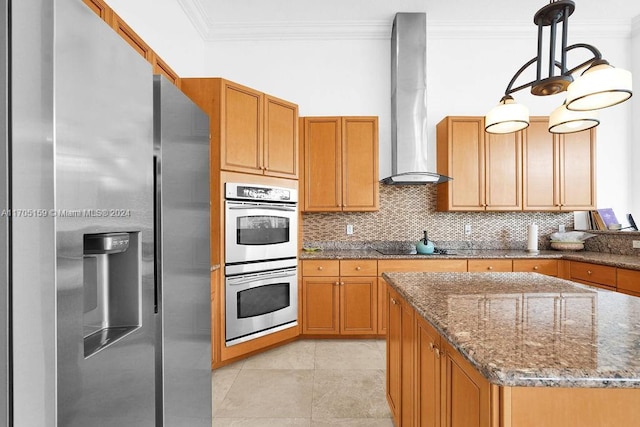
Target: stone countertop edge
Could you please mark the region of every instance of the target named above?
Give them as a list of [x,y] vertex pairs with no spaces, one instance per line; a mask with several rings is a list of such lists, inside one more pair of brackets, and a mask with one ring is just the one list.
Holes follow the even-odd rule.
[[[614,307],[624,300],[633,302],[633,312],[640,316],[640,299],[615,292],[579,284],[566,280],[534,273],[486,273],[383,273],[383,277],[389,285],[399,293],[423,319],[427,322],[480,373],[491,383],[499,386],[516,387],[600,388],[629,388],[640,389],[640,360],[636,361],[640,352],[640,324],[628,326],[624,336],[610,338],[614,343],[623,342],[625,338],[632,344],[619,344],[623,350],[632,351],[635,357],[628,354],[607,354],[607,358],[601,367],[599,358],[597,368],[572,367],[556,362],[558,366],[535,367],[534,355],[527,354],[529,362],[526,367],[512,368],[500,366],[500,360],[482,360],[484,356],[479,356],[473,344],[481,340],[470,340],[471,344],[466,345],[454,336],[455,331],[451,330],[446,323],[440,321],[430,313],[429,308],[428,293],[429,284],[423,282],[428,278],[441,277],[447,279],[447,285],[460,286],[460,278],[474,276],[486,278],[487,283],[491,283],[491,277],[502,277],[503,286],[505,277],[512,275],[535,277],[540,280],[540,286],[545,286],[544,291],[551,286],[559,285],[566,291],[574,290],[585,295],[596,294],[596,297],[614,299],[610,304]],[[595,346],[594,352],[602,351],[600,340],[596,343],[587,343],[588,346]],[[446,296],[445,301],[436,301],[440,308],[450,295],[444,292],[439,297]],[[491,355],[495,346],[482,349]],[[616,362],[626,368],[615,368]],[[415,283],[416,278],[422,280],[420,285]],[[438,290],[430,292],[438,295]],[[432,307],[434,311],[439,311],[437,307]],[[484,359],[490,357],[485,354]],[[508,360],[502,364],[509,364]]]
[[640,270],[640,257],[631,255],[619,255],[597,252],[581,252],[541,251],[537,253],[531,253],[524,250],[456,250],[456,254],[446,255],[433,254],[429,255],[412,254],[408,255],[384,255],[373,249],[353,249],[349,250],[324,250],[313,252],[300,251],[299,260],[326,260],[359,259],[381,260],[390,259],[415,259],[419,260],[432,259],[497,259],[502,258],[525,259],[559,259],[592,263],[634,270]]

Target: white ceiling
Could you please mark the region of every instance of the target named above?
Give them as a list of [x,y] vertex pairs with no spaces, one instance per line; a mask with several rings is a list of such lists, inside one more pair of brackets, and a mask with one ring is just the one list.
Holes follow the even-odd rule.
[[[250,28],[261,27],[265,33],[271,34],[281,28],[285,37],[291,28],[309,26],[314,27],[343,25],[371,27],[369,31],[388,32],[395,12],[426,12],[428,22],[446,25],[458,25],[487,26],[504,25],[525,27],[529,25],[534,32],[533,16],[537,10],[546,5],[548,1],[532,0],[492,0],[488,1],[470,0],[279,0],[177,0],[181,5],[204,39],[215,39],[225,34],[240,33]],[[576,7],[569,24],[589,25],[598,23],[613,26],[624,26],[630,30],[634,18],[640,17],[640,0],[574,0]],[[260,31],[249,31],[259,35]]]

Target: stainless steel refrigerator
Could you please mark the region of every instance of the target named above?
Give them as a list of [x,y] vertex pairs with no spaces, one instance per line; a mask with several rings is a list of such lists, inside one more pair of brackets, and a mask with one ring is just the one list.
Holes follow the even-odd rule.
[[2,28],[0,36],[0,100],[0,289],[0,426],[211,426],[209,243],[208,118],[173,86],[152,74],[150,66],[79,0],[0,0]]

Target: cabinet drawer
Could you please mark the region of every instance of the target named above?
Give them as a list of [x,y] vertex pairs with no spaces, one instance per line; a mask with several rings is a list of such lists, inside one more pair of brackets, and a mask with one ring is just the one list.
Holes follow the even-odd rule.
[[616,287],[616,268],[608,266],[572,261],[570,267],[570,275],[571,279],[575,279],[605,285],[612,287]]
[[528,260],[521,259],[523,260],[513,260],[513,272],[535,272],[547,275],[554,276],[558,276],[558,260],[552,259],[542,259]]
[[339,276],[340,265],[338,260],[303,260],[302,265],[302,276]]
[[396,259],[394,260],[378,260],[378,272],[380,275],[385,272],[467,272],[467,259],[444,259],[416,260]]
[[340,276],[377,276],[377,260],[340,260]]
[[640,271],[617,268],[617,287],[619,291],[634,295],[634,294],[640,293]]
[[500,259],[485,259],[481,260],[475,259],[469,259],[468,262],[468,272],[512,272],[512,260]]

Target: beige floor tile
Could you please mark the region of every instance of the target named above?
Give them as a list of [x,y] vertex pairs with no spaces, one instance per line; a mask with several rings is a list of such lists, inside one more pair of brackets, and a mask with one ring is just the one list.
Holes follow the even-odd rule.
[[375,370],[371,369],[353,370],[336,369],[332,370],[316,370],[313,391],[312,420],[319,420],[337,418],[389,418],[390,414],[385,395],[385,375],[384,370]]
[[242,369],[238,375],[223,401],[215,413],[217,417],[224,418],[297,418],[310,417],[314,370],[274,370]]
[[283,426],[300,427],[309,427],[311,422],[309,418],[217,418],[213,420],[212,427],[279,427]]
[[246,360],[242,368],[247,369],[314,369],[314,359],[316,342],[312,340],[301,340],[279,347],[275,348],[260,354],[251,357]]
[[311,427],[331,427],[335,426],[350,427],[395,427],[391,418],[376,419],[370,418],[365,419],[359,418],[350,418],[348,419],[335,419],[315,420],[311,420]]
[[240,371],[240,369],[231,369],[227,367],[217,369],[212,372],[212,411],[214,416],[232,385]]
[[379,349],[378,340],[318,340],[316,346],[315,369],[385,369],[385,360]]

